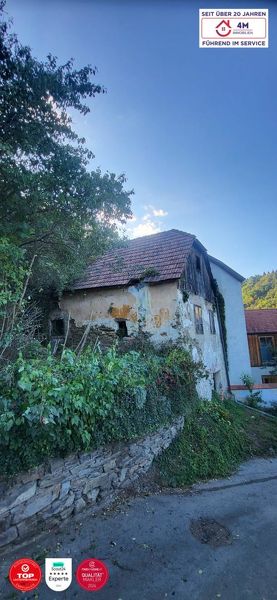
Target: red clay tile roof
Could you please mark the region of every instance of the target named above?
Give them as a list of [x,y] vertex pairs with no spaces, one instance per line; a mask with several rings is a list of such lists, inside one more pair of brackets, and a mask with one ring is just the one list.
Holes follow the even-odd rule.
[[[197,241],[195,236],[175,229],[134,239],[129,241],[122,247],[110,251],[94,261],[87,269],[83,277],[74,283],[73,289],[84,289],[127,285],[132,280],[139,279],[145,273],[144,281],[153,283],[167,280],[178,279],[181,275],[185,265],[186,260],[192,248],[193,243],[196,242],[204,249],[202,245]],[[155,270],[155,274],[150,273]],[[147,277],[147,270],[149,274]]]
[[277,332],[277,309],[254,309],[250,310],[245,310],[246,326],[248,334],[255,333],[273,333]]

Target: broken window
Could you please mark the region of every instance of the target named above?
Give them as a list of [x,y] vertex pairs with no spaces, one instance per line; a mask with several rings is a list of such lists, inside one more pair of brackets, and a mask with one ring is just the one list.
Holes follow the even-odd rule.
[[51,322],[51,332],[52,336],[57,337],[64,337],[65,333],[65,324],[64,319],[60,318],[58,319],[53,319]]
[[210,328],[210,332],[211,334],[215,334],[216,333],[215,326],[214,312],[211,310],[209,310],[209,318]]
[[195,327],[196,333],[201,334],[205,333],[204,332],[203,323],[202,313],[202,309],[201,306],[195,305],[194,306],[194,311]]
[[117,332],[118,337],[123,338],[123,337],[127,337],[128,335],[127,325],[126,320],[118,320],[117,323],[118,327]]

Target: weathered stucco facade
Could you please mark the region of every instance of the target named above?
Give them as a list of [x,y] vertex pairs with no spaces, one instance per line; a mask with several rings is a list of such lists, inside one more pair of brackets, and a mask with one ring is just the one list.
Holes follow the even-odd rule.
[[[56,335],[63,337],[68,334],[69,340],[75,348],[87,328],[88,341],[99,340],[105,347],[119,337],[127,341],[143,333],[148,335],[154,344],[180,341],[191,346],[194,359],[203,361],[210,376],[199,383],[198,390],[201,397],[211,398],[212,390],[225,390],[229,387],[226,345],[223,333],[222,316],[218,308],[216,279],[226,302],[226,321],[229,365],[233,383],[237,383],[243,368],[248,367],[249,361],[240,286],[243,278],[224,265],[229,271],[210,262],[206,250],[194,236],[175,230],[171,230],[131,241],[115,254],[111,251],[93,263],[88,269],[83,279],[78,281],[72,290],[64,294],[60,301],[60,307],[50,315],[50,333],[53,338],[56,323]],[[59,332],[57,323],[63,321],[64,325]],[[212,275],[211,264],[214,271]]]
[[[198,386],[198,392],[201,397],[210,399],[212,391],[215,388],[218,392],[227,389],[227,377],[219,325],[218,316],[212,303],[205,300],[204,298],[194,294],[190,294],[187,301],[183,303],[182,294],[178,290],[177,297],[177,309],[180,315],[180,323],[178,329],[180,333],[184,332],[186,336],[192,340],[193,344],[193,356],[195,360],[203,360],[209,374],[209,380],[202,379]],[[201,306],[202,310],[203,328],[203,334],[197,334],[195,330],[194,310],[194,306]],[[209,312],[213,312],[214,317],[215,333],[211,333]]]
[[[68,314],[75,323],[75,327],[80,329],[80,337],[86,325],[91,322],[93,330],[98,332],[110,330],[117,334],[121,319],[126,323],[128,337],[137,336],[140,332],[149,334],[153,343],[160,344],[166,341],[173,341],[190,339],[193,344],[193,355],[196,360],[203,360],[209,372],[209,380],[204,380],[199,384],[198,391],[201,396],[210,398],[215,381],[218,390],[227,388],[227,382],[218,319],[212,303],[197,295],[192,294],[184,301],[183,294],[178,285],[177,281],[153,285],[140,283],[126,288],[107,288],[99,290],[87,290],[64,295],[60,303],[63,314]],[[204,330],[203,334],[195,334],[194,305],[201,306]],[[215,333],[210,332],[209,310],[214,312]]]
[[106,288],[77,291],[71,294],[65,294],[61,300],[60,305],[61,310],[67,312],[74,321],[77,327],[82,327],[92,321],[93,327],[110,329],[117,333],[121,320],[126,321],[128,336],[137,335],[140,331],[150,333],[153,337],[153,341],[158,342],[161,336],[170,338],[178,336],[174,329],[175,321],[177,290],[177,281],[154,285],[140,284],[121,288]]

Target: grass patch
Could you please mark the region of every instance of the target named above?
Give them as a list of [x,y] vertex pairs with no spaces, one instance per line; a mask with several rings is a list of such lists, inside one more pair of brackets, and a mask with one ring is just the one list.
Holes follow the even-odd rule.
[[277,453],[277,421],[253,412],[231,401],[220,402],[216,401],[200,402],[192,414],[186,421],[182,432],[171,445],[156,461],[162,483],[174,487],[188,485],[200,480],[228,476],[244,460],[251,457],[273,455]]
[[250,450],[249,453],[250,456],[273,456],[277,454],[277,418],[271,418],[260,415],[249,409],[241,407],[236,407],[236,410],[241,411],[242,415],[241,416],[242,423],[247,435]]

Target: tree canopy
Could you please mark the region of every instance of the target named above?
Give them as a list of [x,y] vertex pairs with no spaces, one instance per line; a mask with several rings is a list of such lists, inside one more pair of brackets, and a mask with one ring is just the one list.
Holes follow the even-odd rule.
[[0,5],[0,216],[0,235],[11,240],[23,252],[28,263],[36,255],[31,283],[33,287],[44,291],[50,288],[60,291],[75,277],[79,274],[89,260],[105,250],[117,237],[117,224],[125,222],[131,215],[131,191],[124,190],[125,176],[107,172],[102,174],[100,170],[89,170],[93,154],[85,145],[85,140],[80,138],[72,127],[72,111],[77,111],[85,116],[90,110],[86,100],[106,92],[102,86],[94,81],[98,70],[88,65],[76,71],[72,59],[62,65],[58,64],[57,58],[49,54],[44,62],[33,57],[31,49],[21,44],[16,35],[10,33],[10,24],[5,18],[5,2],[1,0]]
[[250,277],[245,281],[242,287],[243,303],[244,301],[245,308],[249,309],[260,308],[277,308],[277,272],[275,269],[274,271]]

